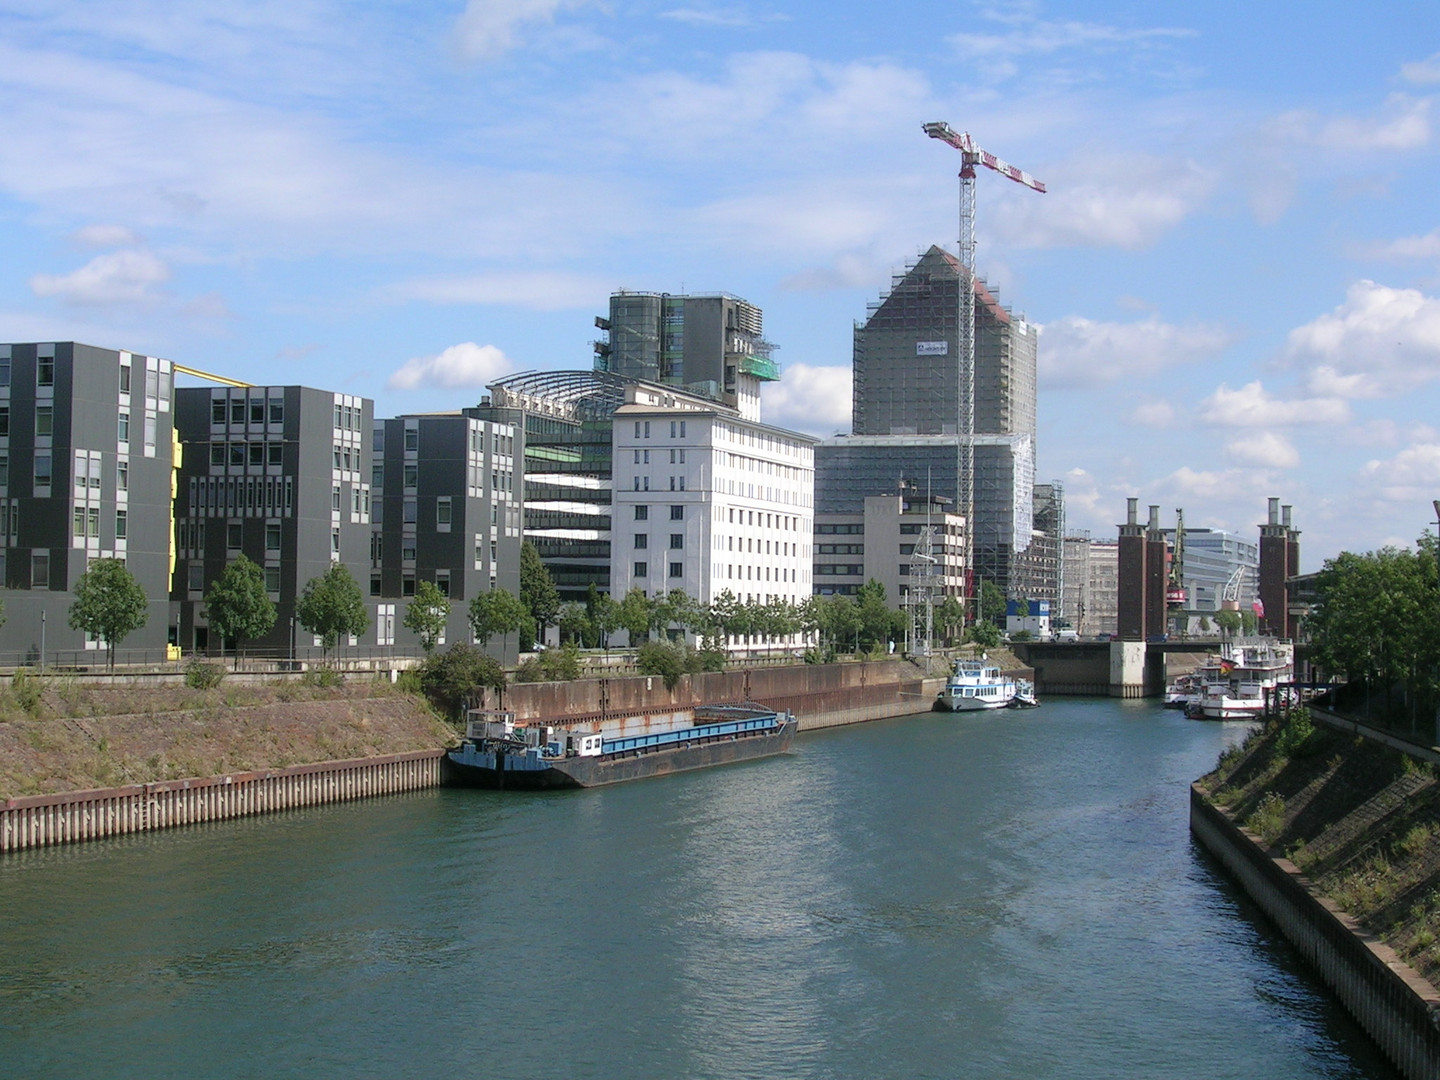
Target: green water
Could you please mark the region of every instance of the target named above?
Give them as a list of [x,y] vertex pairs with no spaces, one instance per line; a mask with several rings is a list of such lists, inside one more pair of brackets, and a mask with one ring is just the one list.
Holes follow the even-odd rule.
[[0,1077],[950,1078],[1109,1077],[1394,1077],[1367,1040],[1187,835],[1187,787],[1244,728],[1192,722],[1150,704],[1054,699],[1036,711],[971,717],[936,714],[802,735],[784,758],[590,791],[532,794],[442,790],[0,859]]

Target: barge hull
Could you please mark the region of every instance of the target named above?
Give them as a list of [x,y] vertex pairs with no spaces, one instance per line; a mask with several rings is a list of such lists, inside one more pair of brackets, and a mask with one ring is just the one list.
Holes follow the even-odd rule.
[[737,737],[721,737],[671,749],[622,753],[600,757],[572,757],[555,760],[545,768],[511,769],[485,767],[460,761],[453,754],[448,757],[450,780],[458,785],[511,790],[538,790],[593,787],[768,757],[788,751],[799,723],[792,718],[778,730],[768,734]]

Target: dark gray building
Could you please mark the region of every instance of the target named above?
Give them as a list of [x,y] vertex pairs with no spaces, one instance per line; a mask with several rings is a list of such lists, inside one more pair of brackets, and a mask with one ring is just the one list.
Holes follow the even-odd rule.
[[172,551],[171,506],[173,368],[169,360],[68,342],[0,345],[0,574],[5,584],[5,623],[0,629],[0,655],[8,662],[39,662],[73,661],[102,645],[67,627],[73,587],[93,558],[122,559],[147,595],[150,608],[148,622],[121,642],[122,658],[163,660],[170,626],[168,598]]
[[179,642],[186,650],[217,651],[221,643],[211,638],[203,611],[204,592],[239,553],[262,567],[268,592],[279,612],[275,626],[265,638],[245,644],[250,651],[284,655],[293,647],[308,653],[319,641],[292,625],[295,601],[306,583],[337,562],[344,564],[364,592],[370,569],[373,403],[368,399],[297,386],[180,389],[176,394],[175,424],[182,452],[175,508],[178,557],[172,592]]
[[376,605],[376,645],[418,647],[418,639],[401,625],[418,581],[432,581],[452,602],[444,643],[473,641],[468,621],[468,602],[481,592],[500,587],[518,595],[522,521],[520,460],[523,447],[514,425],[458,414],[408,415],[374,422],[372,488],[375,493],[370,555],[369,592]]

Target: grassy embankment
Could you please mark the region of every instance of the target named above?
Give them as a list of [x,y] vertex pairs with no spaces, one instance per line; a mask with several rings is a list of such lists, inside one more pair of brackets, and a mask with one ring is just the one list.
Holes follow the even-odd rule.
[[0,799],[289,766],[439,748],[454,740],[455,729],[439,720],[420,698],[397,690],[386,681],[352,677],[340,686],[316,686],[293,680],[263,685],[224,683],[206,690],[182,686],[93,685],[61,676],[0,682]]
[[1433,767],[1408,755],[1311,723],[1301,710],[1288,721],[1274,722],[1222,756],[1217,768],[1198,783],[1214,803],[1226,809],[1276,854],[1288,857],[1308,876],[1314,887],[1392,947],[1405,961],[1433,983],[1440,982],[1440,787]]

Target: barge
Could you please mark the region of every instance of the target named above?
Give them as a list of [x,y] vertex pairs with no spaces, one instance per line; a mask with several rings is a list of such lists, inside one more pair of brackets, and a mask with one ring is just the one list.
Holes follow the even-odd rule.
[[530,790],[597,786],[766,757],[788,751],[798,727],[792,714],[749,702],[730,705],[710,705],[672,711],[664,717],[626,717],[587,721],[516,721],[513,713],[470,711],[466,739],[446,756],[451,780],[464,786]]

